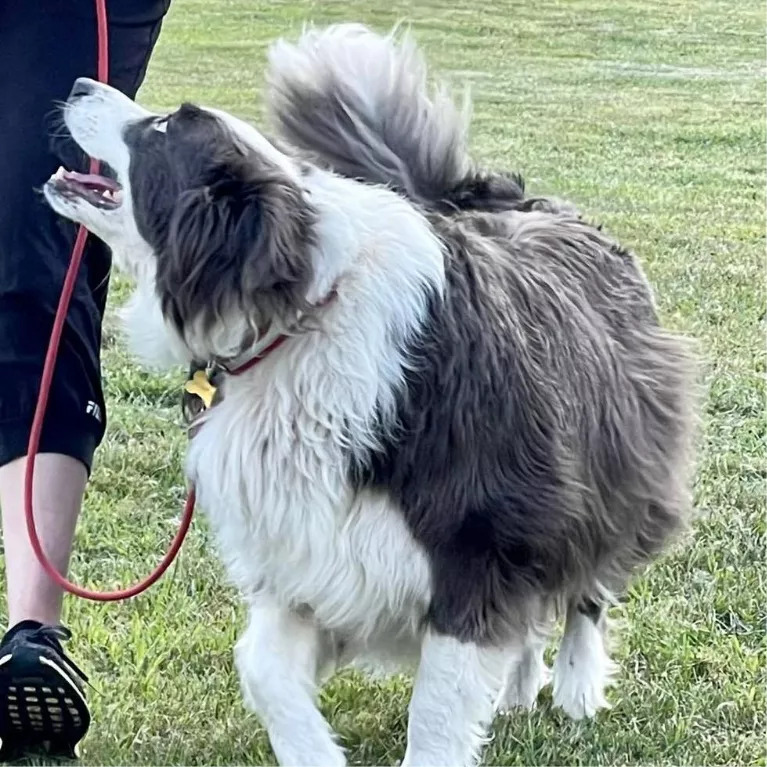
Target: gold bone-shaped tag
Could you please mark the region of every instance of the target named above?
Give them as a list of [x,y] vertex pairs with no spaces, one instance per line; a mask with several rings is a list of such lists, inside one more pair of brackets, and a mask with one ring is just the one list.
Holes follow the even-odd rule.
[[198,396],[204,404],[206,410],[212,406],[217,387],[213,386],[204,370],[199,370],[194,373],[192,378],[185,383],[184,388],[186,392]]

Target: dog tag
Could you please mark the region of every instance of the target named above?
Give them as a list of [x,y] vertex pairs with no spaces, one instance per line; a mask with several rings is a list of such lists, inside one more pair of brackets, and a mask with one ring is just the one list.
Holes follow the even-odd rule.
[[195,395],[201,399],[205,409],[211,408],[216,392],[216,387],[212,384],[204,370],[199,370],[194,373],[192,378],[185,383],[184,390],[190,394]]
[[195,423],[203,413],[217,402],[218,387],[212,382],[217,378],[214,370],[209,373],[205,367],[190,370],[190,378],[185,382],[182,393],[182,413],[191,437],[197,432],[199,424]]

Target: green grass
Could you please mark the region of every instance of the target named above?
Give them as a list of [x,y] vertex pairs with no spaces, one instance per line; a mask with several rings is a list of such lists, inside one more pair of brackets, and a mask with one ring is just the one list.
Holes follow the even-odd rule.
[[[309,2],[233,0],[174,0],[140,98],[146,105],[169,109],[186,99],[214,105],[259,122],[265,46],[277,35],[297,33],[304,21],[363,20],[383,29],[400,18],[411,22],[433,65],[458,85],[470,82],[476,99],[473,144],[476,156],[489,165],[522,170],[531,189],[567,196],[639,254],[650,276],[666,323],[699,339],[707,364],[708,395],[696,488],[697,517],[692,534],[636,581],[618,616],[624,625],[615,655],[622,671],[610,696],[615,706],[589,723],[570,723],[543,699],[538,711],[497,721],[486,761],[493,764],[764,764],[766,620],[764,195],[765,169],[763,8],[753,0],[538,0],[456,0]],[[76,635],[72,653],[93,675],[94,726],[86,742],[86,764],[209,764],[274,763],[263,730],[243,709],[232,664],[232,648],[243,619],[235,593],[224,583],[203,518],[199,518],[175,570],[147,595],[126,604],[104,606],[69,600],[65,614]],[[110,420],[107,440],[100,451],[76,545],[73,573],[77,581],[108,587],[135,580],[155,564],[173,531],[185,495],[180,467],[185,444],[179,425],[179,376],[152,377],[133,366],[109,321],[104,362]],[[357,764],[391,764],[404,753],[408,680],[372,683],[354,674],[342,674],[325,689],[321,705]],[[125,286],[116,281],[113,302],[125,296]]]

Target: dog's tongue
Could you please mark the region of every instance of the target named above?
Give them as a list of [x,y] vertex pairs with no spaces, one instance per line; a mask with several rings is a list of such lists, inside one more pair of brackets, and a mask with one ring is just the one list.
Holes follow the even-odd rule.
[[86,174],[70,171],[63,171],[64,178],[94,189],[105,190],[116,192],[121,189],[120,185],[115,181],[107,177],[96,174]]

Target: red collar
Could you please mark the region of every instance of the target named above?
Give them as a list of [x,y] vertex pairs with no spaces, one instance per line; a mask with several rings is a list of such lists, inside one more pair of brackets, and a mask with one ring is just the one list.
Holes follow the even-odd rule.
[[[238,376],[248,371],[261,362],[274,351],[284,344],[291,336],[284,334],[280,334],[256,355],[245,362],[234,367],[230,367],[226,362],[216,361],[216,365],[229,375]],[[332,302],[337,296],[337,291],[335,285],[324,299],[313,306],[316,308],[321,308]]]
[[262,361],[271,353],[287,341],[290,336],[281,334],[256,355],[245,362],[233,368],[222,362],[216,362],[217,365],[230,375],[237,376],[249,370]]

